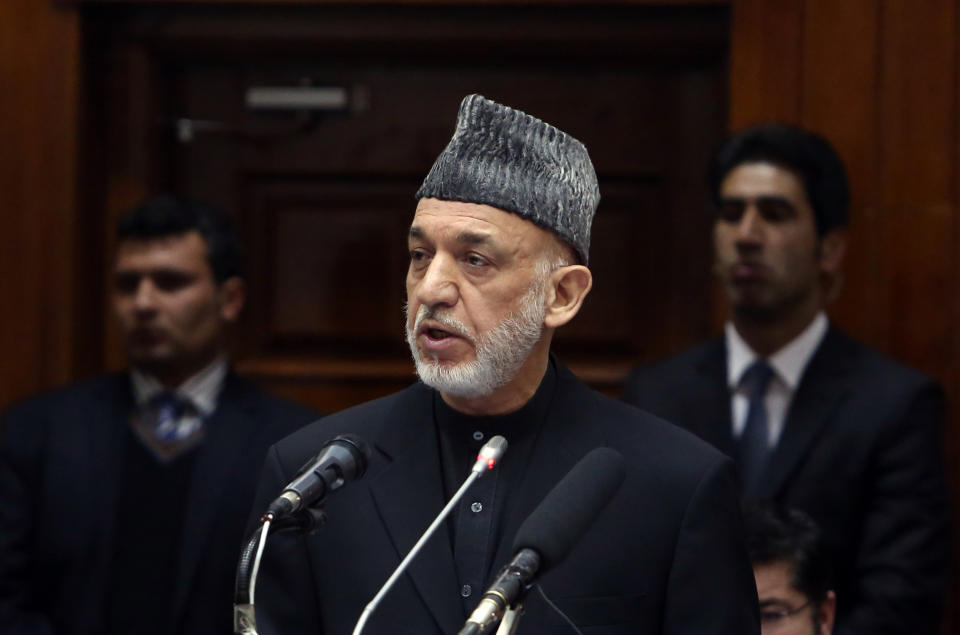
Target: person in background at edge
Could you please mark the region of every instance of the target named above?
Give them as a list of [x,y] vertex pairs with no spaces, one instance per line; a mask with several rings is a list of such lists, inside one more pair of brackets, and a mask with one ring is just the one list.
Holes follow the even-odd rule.
[[901,365],[845,335],[826,317],[825,305],[838,288],[850,199],[845,167],[831,145],[821,136],[791,125],[764,124],[736,133],[722,146],[713,163],[710,180],[714,199],[715,269],[729,299],[731,314],[722,336],[662,362],[634,371],[627,382],[623,400],[693,431],[738,461],[746,500],[766,500],[807,512],[821,528],[836,577],[838,635],[927,634],[937,633],[950,570],[950,512],[941,452],[943,393],[931,379]]
[[317,417],[304,408],[268,395],[230,370],[225,349],[226,330],[239,316],[246,295],[239,244],[230,222],[209,206],[166,195],[146,202],[119,219],[113,274],[113,307],[123,334],[129,368],[32,398],[7,408],[0,424],[0,633],[7,635],[201,635],[232,633],[232,588],[247,516],[260,466],[269,445]]

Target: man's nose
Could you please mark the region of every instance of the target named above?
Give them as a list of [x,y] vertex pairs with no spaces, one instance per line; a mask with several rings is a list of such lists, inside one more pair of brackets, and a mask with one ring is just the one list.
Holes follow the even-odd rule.
[[763,220],[756,205],[751,203],[747,205],[737,224],[736,231],[736,239],[738,244],[749,245],[754,245],[759,244],[762,239],[763,225]]
[[459,292],[457,270],[452,258],[438,255],[432,259],[418,285],[416,291],[417,300],[423,305],[430,307],[441,306],[454,306],[459,298]]
[[134,307],[139,312],[148,312],[155,310],[156,302],[157,290],[150,277],[144,277],[138,283],[134,295]]

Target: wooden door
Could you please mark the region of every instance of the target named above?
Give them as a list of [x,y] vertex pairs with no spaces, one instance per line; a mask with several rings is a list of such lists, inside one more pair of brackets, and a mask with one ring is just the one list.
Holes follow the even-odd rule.
[[[105,65],[112,80],[93,89],[91,98],[108,109],[98,119],[109,142],[102,153],[104,228],[124,206],[154,191],[170,189],[209,200],[236,215],[249,251],[250,302],[237,344],[240,367],[278,391],[330,411],[403,387],[414,379],[402,332],[403,283],[406,267],[405,233],[415,207],[414,192],[451,135],[460,99],[474,91],[544,119],[585,142],[597,167],[603,197],[595,223],[591,260],[596,284],[581,314],[560,333],[554,349],[586,380],[614,395],[629,365],[667,354],[704,336],[709,328],[709,219],[705,210],[704,167],[726,124],[727,11],[721,8],[391,7],[156,8],[90,8],[91,60]],[[347,98],[341,108],[305,112],[254,109],[247,102],[251,88],[305,87],[340,89]],[[98,345],[105,365],[120,365],[116,333],[108,329]],[[102,235],[109,252],[109,230]]]

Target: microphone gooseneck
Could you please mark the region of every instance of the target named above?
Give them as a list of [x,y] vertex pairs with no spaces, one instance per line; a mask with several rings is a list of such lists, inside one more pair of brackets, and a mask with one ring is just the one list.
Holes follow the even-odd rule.
[[365,473],[371,452],[363,440],[353,435],[340,435],[325,444],[317,455],[302,467],[295,478],[271,504],[261,518],[259,527],[250,537],[242,550],[236,573],[234,604],[234,632],[243,635],[256,635],[254,602],[257,574],[268,536],[275,532],[293,529],[312,532],[324,523],[325,517],[321,505],[328,495],[349,481],[361,478]]
[[505,437],[498,435],[489,440],[481,449],[469,476],[401,562],[371,601],[364,608],[351,635],[360,635],[369,618],[379,604],[423,547],[462,498],[471,485],[487,471],[494,468],[508,447]]

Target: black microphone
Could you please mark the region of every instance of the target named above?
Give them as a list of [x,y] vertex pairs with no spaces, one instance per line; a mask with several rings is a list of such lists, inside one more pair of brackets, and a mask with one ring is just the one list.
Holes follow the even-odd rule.
[[522,598],[537,576],[546,572],[564,560],[615,494],[626,475],[623,458],[618,451],[601,447],[593,450],[580,460],[550,492],[524,522],[518,531],[513,544],[515,555],[512,561],[502,569],[458,635],[478,635],[485,632],[503,617],[504,611]]
[[338,436],[326,443],[315,458],[307,462],[298,473],[297,477],[287,485],[280,496],[271,503],[268,512],[279,518],[292,514],[302,509],[316,505],[324,501],[330,492],[337,490],[348,481],[361,478],[365,473],[370,455],[369,446],[356,435],[345,434]]

